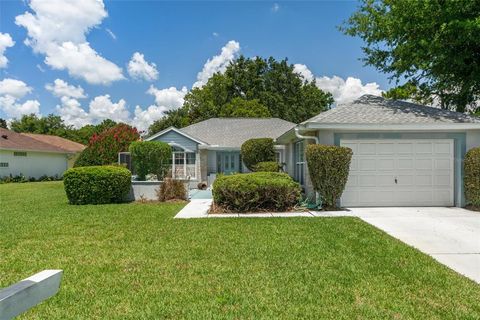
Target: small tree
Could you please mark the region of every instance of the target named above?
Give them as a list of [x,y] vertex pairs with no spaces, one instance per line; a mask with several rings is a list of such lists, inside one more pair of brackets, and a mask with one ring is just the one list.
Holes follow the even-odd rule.
[[122,123],[106,130],[100,134],[94,134],[91,138],[88,146],[82,153],[75,163],[75,166],[109,165],[118,161],[118,153],[128,151],[128,148],[131,143],[139,139],[139,134],[137,129]]
[[464,161],[465,177],[464,175],[465,194],[467,202],[472,206],[480,208],[480,148],[472,148],[466,153]]
[[353,153],[350,148],[334,146],[320,145],[317,144],[313,145],[308,145],[306,149],[306,157],[310,178],[314,187],[315,191],[319,192],[322,200],[326,208],[337,208],[337,202],[340,198],[344,190],[348,178],[351,159]]
[[132,163],[138,176],[139,180],[145,180],[147,174],[151,173],[157,175],[157,179],[162,180],[168,168],[169,161],[172,157],[172,149],[167,143],[155,141],[139,141],[131,143],[129,149],[132,159]]
[[256,139],[251,139],[244,142],[241,147],[241,152],[242,160],[249,170],[255,171],[255,167],[258,163],[263,162],[270,162],[275,161],[275,156],[274,143],[273,139],[269,138],[258,138]]

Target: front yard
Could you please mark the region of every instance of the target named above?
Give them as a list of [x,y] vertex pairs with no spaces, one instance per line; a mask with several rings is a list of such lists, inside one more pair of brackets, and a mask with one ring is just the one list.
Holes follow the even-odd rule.
[[427,256],[401,243],[355,218],[210,219],[172,220],[183,204],[134,204],[74,206],[68,205],[61,182],[0,185],[0,287],[5,287],[43,269],[64,269],[64,277],[59,294],[25,314],[24,319],[59,319],[258,318],[391,318],[400,319],[453,318],[480,319],[480,286],[446,268]]

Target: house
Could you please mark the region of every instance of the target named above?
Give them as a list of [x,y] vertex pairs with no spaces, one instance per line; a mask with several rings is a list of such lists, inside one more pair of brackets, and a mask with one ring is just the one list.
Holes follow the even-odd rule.
[[364,95],[352,103],[333,108],[302,123],[277,138],[277,143],[285,145],[287,170],[295,179],[305,186],[306,192],[313,192],[305,159],[305,148],[307,144],[316,143],[349,147],[354,151],[348,181],[339,205],[347,207],[366,206],[463,206],[465,202],[463,188],[463,157],[470,148],[480,146],[480,118],[464,114],[401,101],[388,100],[378,96]]
[[19,133],[5,129],[0,128],[0,178],[9,175],[15,176],[21,174],[28,178],[38,178],[45,175],[50,176],[62,176],[63,172],[72,166],[75,158],[85,147],[81,144],[60,137],[48,135]]
[[[254,138],[276,138],[296,126],[295,124],[278,118],[212,118],[180,129],[171,127],[151,136],[144,140],[151,141],[160,141],[168,143],[173,149],[172,174],[175,178],[183,179],[189,177],[191,182],[212,181],[218,173],[228,174],[245,172],[249,170],[243,165],[240,154],[241,145],[247,140]],[[277,146],[277,159],[280,163],[284,162],[284,146]]]

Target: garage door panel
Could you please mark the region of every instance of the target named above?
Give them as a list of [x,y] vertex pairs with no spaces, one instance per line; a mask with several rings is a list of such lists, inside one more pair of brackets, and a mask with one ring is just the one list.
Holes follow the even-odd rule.
[[453,205],[454,180],[453,175],[453,140],[393,140],[355,140],[341,141],[341,145],[358,151],[353,154],[350,174],[345,191],[341,199],[341,204],[345,206],[448,206]]

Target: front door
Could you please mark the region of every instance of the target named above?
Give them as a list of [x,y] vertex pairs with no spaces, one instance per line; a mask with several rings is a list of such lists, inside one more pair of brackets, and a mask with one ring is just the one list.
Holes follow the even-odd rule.
[[229,174],[238,173],[240,172],[240,153],[238,152],[217,152],[217,173]]

